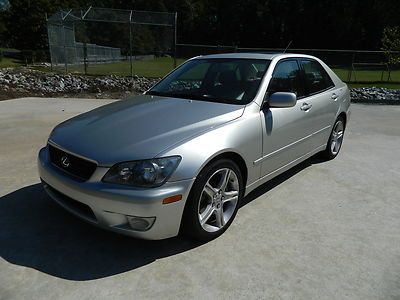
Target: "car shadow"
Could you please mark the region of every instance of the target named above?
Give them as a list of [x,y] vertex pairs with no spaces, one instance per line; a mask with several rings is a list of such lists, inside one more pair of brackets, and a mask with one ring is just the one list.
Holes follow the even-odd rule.
[[255,189],[246,196],[240,203],[240,208],[246,205],[274,188],[284,182],[288,179],[305,169],[313,165],[321,163],[326,162],[326,160],[320,158],[316,155],[302,162],[283,173],[272,179],[260,186]]
[[[179,237],[158,241],[149,241],[135,239],[100,229],[79,220],[62,209],[48,197],[40,184],[34,184],[15,191],[0,198],[0,254],[2,258],[13,264],[33,268],[47,274],[60,278],[77,281],[82,281],[98,279],[133,270],[151,263],[159,259],[187,251],[202,245],[203,243],[190,240],[183,237]],[[253,191],[244,199],[242,207],[314,163],[318,163],[316,159],[311,159],[286,172]]]

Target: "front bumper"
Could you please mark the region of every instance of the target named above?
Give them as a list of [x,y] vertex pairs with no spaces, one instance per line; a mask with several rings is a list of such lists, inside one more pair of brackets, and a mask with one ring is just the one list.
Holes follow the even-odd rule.
[[[39,174],[46,192],[58,203],[67,210],[86,221],[102,228],[139,238],[156,240],[175,236],[179,233],[180,225],[185,204],[194,179],[166,183],[160,187],[149,189],[140,189],[105,183],[101,180],[109,168],[98,167],[89,180],[82,182],[74,180],[56,167],[50,161],[47,146],[39,151],[38,162]],[[127,216],[133,216],[147,218],[155,218],[154,224],[146,231],[137,231],[130,228]],[[182,200],[168,204],[162,204],[162,199],[181,194]]]

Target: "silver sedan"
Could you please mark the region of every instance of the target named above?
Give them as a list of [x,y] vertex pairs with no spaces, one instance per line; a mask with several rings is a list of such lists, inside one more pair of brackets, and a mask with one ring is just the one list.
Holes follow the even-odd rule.
[[187,61],[142,95],[104,106],[61,123],[51,132],[47,146],[40,150],[38,160],[39,172],[45,189],[52,198],[67,210],[88,222],[109,230],[145,239],[161,239],[175,236],[182,232],[197,239],[210,240],[222,234],[233,221],[243,197],[267,181],[317,153],[327,159],[335,158],[340,150],[346,125],[350,115],[350,97],[348,87],[320,60],[312,56],[289,54],[222,54],[196,57]]

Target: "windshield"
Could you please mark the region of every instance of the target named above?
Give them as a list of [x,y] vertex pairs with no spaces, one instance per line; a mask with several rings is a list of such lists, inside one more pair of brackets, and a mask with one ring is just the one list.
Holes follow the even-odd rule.
[[166,77],[150,90],[146,94],[170,97],[174,97],[197,100],[221,102],[233,104],[246,104],[252,101],[256,95],[258,89],[262,79],[270,63],[270,60],[250,59],[196,59],[187,62]]

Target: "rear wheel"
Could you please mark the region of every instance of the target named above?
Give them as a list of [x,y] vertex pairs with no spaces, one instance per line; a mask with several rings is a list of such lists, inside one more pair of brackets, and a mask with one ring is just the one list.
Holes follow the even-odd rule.
[[230,160],[223,159],[214,162],[204,168],[200,173],[196,180],[192,189],[185,208],[182,224],[182,229],[184,233],[196,239],[207,241],[215,238],[222,234],[230,225],[236,215],[240,201],[243,195],[243,182],[240,170],[236,164]]
[[326,148],[322,153],[323,157],[326,159],[330,160],[335,158],[338,154],[341,148],[343,141],[344,134],[345,128],[345,122],[343,118],[339,117],[336,121],[334,125]]

